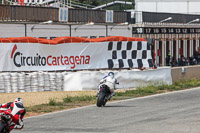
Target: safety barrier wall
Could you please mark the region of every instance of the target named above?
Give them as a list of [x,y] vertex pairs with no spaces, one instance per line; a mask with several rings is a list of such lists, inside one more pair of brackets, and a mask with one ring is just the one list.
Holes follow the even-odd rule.
[[196,65],[194,66],[187,66],[179,67],[175,67],[171,69],[172,81],[174,82],[187,80],[194,79],[200,79],[200,65]]
[[[90,71],[68,72],[41,72],[43,71],[37,72],[0,72],[0,93],[30,92],[49,91],[62,91],[93,90],[97,89],[99,82],[110,70],[103,70],[99,71]],[[166,67],[167,68],[162,67],[157,69],[147,70],[141,71],[136,69],[130,70],[124,70],[116,71],[118,70],[112,71],[115,73],[116,77],[120,83],[116,88],[120,89],[124,89],[133,88],[140,86],[144,86],[150,84],[171,84],[176,81],[187,80],[195,78],[200,79],[200,66],[189,66],[187,67],[178,67],[174,68]]]
[[[117,70],[111,72],[114,72],[115,76],[119,83],[119,85],[116,85],[116,88],[119,89],[133,89],[133,88],[145,86],[150,85],[159,85],[166,84],[171,85],[172,83],[171,72],[171,68],[169,67],[163,68],[144,70],[142,71],[137,69],[127,70]],[[99,84],[99,82],[104,76],[108,74],[109,70],[105,71],[106,70],[102,71],[81,71],[74,73],[69,73],[65,75],[64,76],[64,91],[71,91],[84,90],[88,90],[97,89]]]
[[[0,93],[6,93],[25,92],[29,92],[52,91],[71,91],[92,90],[96,90],[98,86],[100,80],[106,75],[107,75],[110,70],[102,70],[100,71],[89,71],[67,72],[41,72],[43,71],[37,72],[4,72],[0,73]],[[115,76],[120,83],[120,84],[115,87],[118,89],[128,89],[143,86],[155,84],[156,85],[163,84],[172,84],[171,71],[171,70],[168,66],[168,68],[145,70],[142,71],[137,69],[129,70],[114,70]]]

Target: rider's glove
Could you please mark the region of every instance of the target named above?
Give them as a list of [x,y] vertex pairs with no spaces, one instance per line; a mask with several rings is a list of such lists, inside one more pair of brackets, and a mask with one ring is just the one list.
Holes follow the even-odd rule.
[[105,83],[105,79],[104,81],[101,81],[100,84],[101,84]]

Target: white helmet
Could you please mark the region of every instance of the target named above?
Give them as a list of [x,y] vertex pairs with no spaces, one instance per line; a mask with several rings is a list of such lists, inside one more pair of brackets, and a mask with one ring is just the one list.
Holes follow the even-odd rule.
[[16,98],[14,102],[17,103],[22,104],[23,106],[23,102],[22,98]]
[[114,73],[113,72],[109,72],[108,75],[109,76],[112,78],[114,78]]

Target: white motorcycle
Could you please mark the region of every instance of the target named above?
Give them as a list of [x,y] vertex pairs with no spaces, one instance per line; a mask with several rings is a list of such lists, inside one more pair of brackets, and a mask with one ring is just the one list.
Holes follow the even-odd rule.
[[[100,84],[99,87],[99,93],[97,95],[97,104],[96,102],[97,107],[100,107],[105,106],[107,101],[110,100],[111,96],[112,98],[112,94],[109,87],[104,84]],[[120,83],[115,83],[118,84]]]

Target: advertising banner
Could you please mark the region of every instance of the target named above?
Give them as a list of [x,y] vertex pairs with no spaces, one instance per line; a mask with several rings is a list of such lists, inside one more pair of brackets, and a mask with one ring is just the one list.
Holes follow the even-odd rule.
[[113,23],[113,18],[114,14],[113,10],[106,10],[106,22],[109,23]]
[[68,22],[68,8],[61,8],[60,6],[59,11],[59,21],[62,22]]
[[147,67],[151,67],[153,66],[150,46],[148,45],[146,41],[114,41],[110,42],[97,42],[75,43],[64,43],[56,45],[50,45],[38,43],[0,43],[0,71],[45,71],[66,70],[73,70],[94,69],[117,68],[130,68]]

